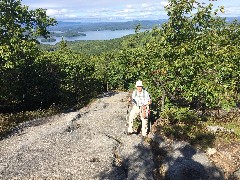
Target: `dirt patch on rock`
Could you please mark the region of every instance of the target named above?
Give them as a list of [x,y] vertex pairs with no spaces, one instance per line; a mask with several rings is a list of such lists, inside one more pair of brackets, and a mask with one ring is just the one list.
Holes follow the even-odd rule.
[[224,175],[225,179],[234,180],[240,179],[240,143],[234,142],[236,143],[224,144],[219,144],[214,148],[212,148],[208,149],[207,154],[209,158],[216,166],[220,168],[224,171]]

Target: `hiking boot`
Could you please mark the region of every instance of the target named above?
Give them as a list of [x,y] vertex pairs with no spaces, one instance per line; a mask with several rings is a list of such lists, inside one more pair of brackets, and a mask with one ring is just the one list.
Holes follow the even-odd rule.
[[145,142],[147,137],[146,136],[142,136],[141,139],[142,142]]

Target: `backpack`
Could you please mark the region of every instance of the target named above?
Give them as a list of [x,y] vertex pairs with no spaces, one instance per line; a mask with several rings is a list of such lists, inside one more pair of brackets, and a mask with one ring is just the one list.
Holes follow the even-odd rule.
[[[147,105],[146,114],[147,112],[147,117],[151,116],[150,115],[150,109],[149,105]],[[145,89],[143,89],[143,97],[146,98],[146,94],[147,94]],[[134,90],[135,97],[134,95],[135,98],[137,95],[137,90]]]
[[[146,98],[145,94],[146,95],[145,91],[146,93],[146,91],[144,88],[143,90],[143,97]],[[134,90],[135,97],[134,95],[135,98],[137,95],[137,90]]]

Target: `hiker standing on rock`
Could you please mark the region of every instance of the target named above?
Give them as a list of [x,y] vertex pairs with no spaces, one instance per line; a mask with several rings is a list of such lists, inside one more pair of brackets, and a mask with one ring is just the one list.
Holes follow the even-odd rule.
[[142,81],[138,80],[136,83],[136,90],[133,91],[131,99],[129,96],[128,102],[132,101],[133,105],[132,109],[130,113],[128,125],[128,132],[127,134],[129,135],[133,133],[133,120],[138,116],[136,115],[140,115],[142,123],[142,127],[141,132],[142,130],[142,136],[144,136],[144,138],[147,134],[148,126],[148,116],[149,104],[151,103],[151,99],[149,94],[143,87]]

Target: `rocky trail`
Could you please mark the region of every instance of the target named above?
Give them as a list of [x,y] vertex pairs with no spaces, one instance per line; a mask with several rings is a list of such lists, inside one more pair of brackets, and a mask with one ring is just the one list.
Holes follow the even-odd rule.
[[[88,106],[76,111],[61,114],[48,118],[35,120],[20,125],[17,131],[11,136],[0,141],[0,179],[6,180],[11,179],[78,179],[84,180],[97,179],[110,179],[114,180],[135,179],[164,179],[159,173],[157,167],[159,158],[162,162],[161,171],[166,175],[165,179],[223,179],[222,172],[212,164],[203,152],[199,152],[185,142],[165,142],[161,138],[154,135],[150,137],[153,141],[152,145],[142,140],[141,135],[133,135],[129,136],[124,133],[126,121],[127,104],[126,100],[128,95],[126,91],[116,93],[105,93]],[[159,155],[162,150],[166,149],[164,159]]]

